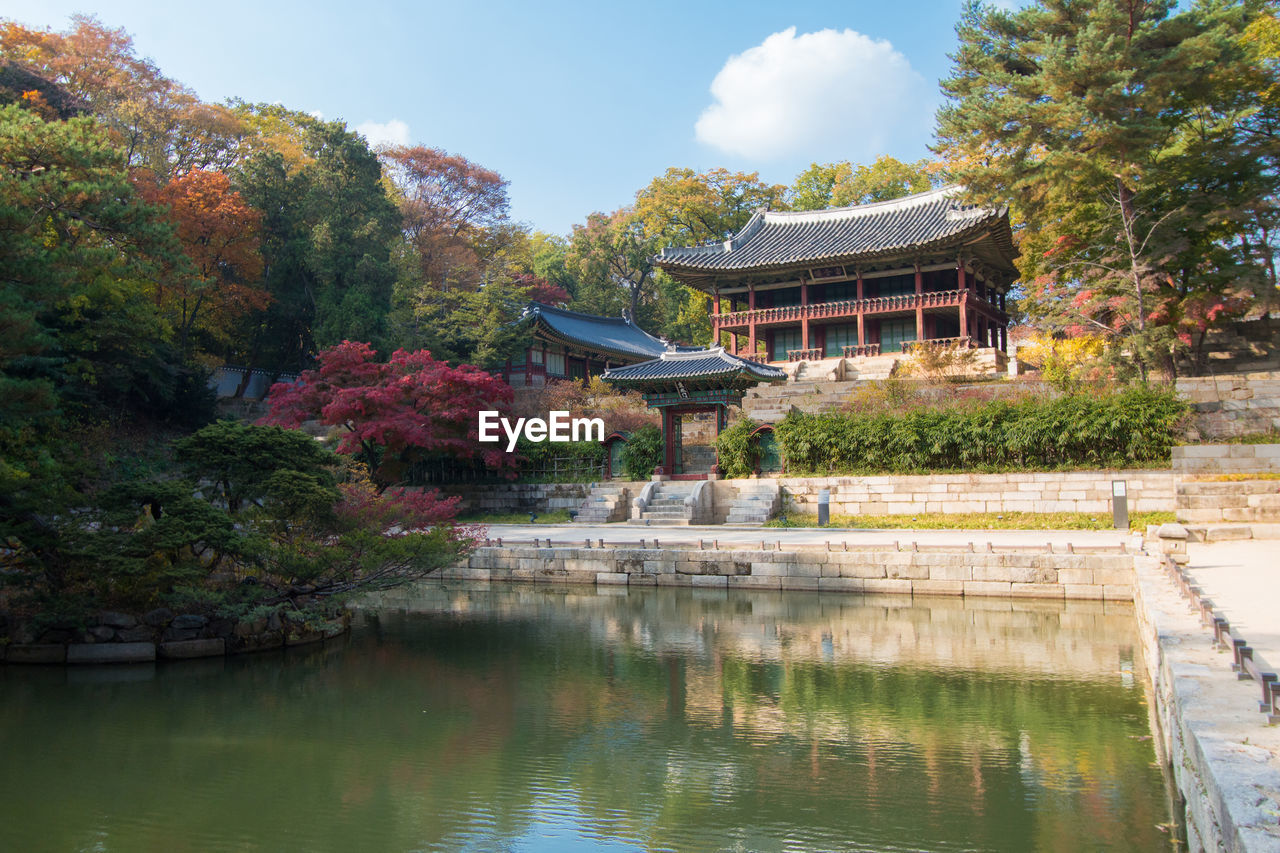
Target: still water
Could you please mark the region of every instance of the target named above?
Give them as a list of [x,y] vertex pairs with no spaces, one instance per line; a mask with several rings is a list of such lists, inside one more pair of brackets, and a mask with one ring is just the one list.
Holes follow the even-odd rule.
[[134,668],[42,669],[0,667],[0,851],[651,851],[1155,851],[1171,849],[1170,802],[1151,741],[1131,607],[969,601],[667,590],[625,591],[433,584],[383,595],[357,614],[352,637],[336,645],[242,658]]

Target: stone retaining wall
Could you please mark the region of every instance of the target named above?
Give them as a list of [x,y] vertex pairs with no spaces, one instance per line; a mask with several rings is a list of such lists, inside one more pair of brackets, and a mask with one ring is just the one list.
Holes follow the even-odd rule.
[[1193,427],[1197,438],[1223,438],[1280,429],[1280,372],[1260,372],[1214,377],[1180,378],[1176,382],[1177,391],[1192,405]]
[[483,581],[515,581],[612,585],[674,586],[969,596],[1023,597],[1057,599],[1132,600],[1133,556],[1119,553],[1085,554],[951,552],[878,549],[835,551],[811,547],[786,550],[698,550],[646,548],[489,547],[479,548],[464,565],[442,571],[442,577]]
[[1175,477],[1180,478],[1201,475],[1280,472],[1280,444],[1223,444],[1219,445],[1199,445],[1177,446],[1172,449],[1172,466]]
[[831,513],[857,515],[902,515],[926,513],[1082,512],[1110,513],[1112,480],[1123,480],[1127,482],[1129,512],[1174,510],[1174,477],[1170,471],[1157,469],[1136,470],[954,475],[835,477],[829,478],[782,478],[779,482],[789,500],[786,505],[790,511],[816,515],[819,491],[830,489]]
[[461,496],[460,511],[464,513],[482,512],[489,513],[531,512],[542,513],[558,510],[576,510],[590,494],[590,484],[571,483],[531,484],[510,483],[506,484],[471,485],[451,485],[440,487],[443,494]]

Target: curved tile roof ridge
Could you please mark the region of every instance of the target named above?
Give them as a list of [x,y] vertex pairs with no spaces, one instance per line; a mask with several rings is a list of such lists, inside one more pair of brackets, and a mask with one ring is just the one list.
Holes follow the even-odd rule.
[[614,317],[590,314],[535,301],[531,301],[524,310],[526,314],[548,311],[556,314],[600,322],[621,323],[627,325],[635,326],[635,323],[624,316]]
[[[943,200],[952,200],[963,191],[963,187],[953,184],[889,200],[863,204],[817,210],[793,211],[763,211],[763,221],[791,224],[804,224],[877,215],[918,207]],[[990,209],[965,204],[960,212],[967,215],[987,215],[991,213]]]

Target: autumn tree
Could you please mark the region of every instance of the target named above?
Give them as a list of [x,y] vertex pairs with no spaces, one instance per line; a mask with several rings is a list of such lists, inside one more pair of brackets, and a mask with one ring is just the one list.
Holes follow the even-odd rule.
[[346,341],[317,355],[317,369],[304,372],[297,383],[274,385],[269,398],[271,410],[264,422],[292,428],[312,418],[347,431],[337,451],[359,457],[373,472],[376,481],[383,486],[403,481],[414,463],[436,456],[480,460],[488,468],[501,471],[513,469],[514,459],[497,445],[478,443],[478,411],[503,409],[511,400],[511,388],[480,369],[467,365],[452,367],[424,352],[395,351],[388,362],[379,362],[370,345]]
[[145,166],[165,179],[192,169],[225,169],[234,164],[244,129],[237,116],[227,107],[203,103],[191,90],[164,76],[151,61],[137,57],[131,36],[121,28],[109,28],[92,16],[74,15],[70,29],[62,34],[48,29],[33,29],[11,21],[0,23],[0,49],[9,61],[58,85],[89,113],[95,115],[115,134],[130,166]]
[[406,238],[414,249],[426,284],[439,289],[476,289],[484,278],[485,262],[511,240],[503,231],[508,215],[507,181],[494,171],[437,148],[401,146],[385,149],[381,155],[392,183],[398,191],[402,225]]
[[1103,333],[1118,364],[1133,363],[1144,377],[1153,365],[1167,365],[1176,343],[1195,344],[1189,328],[1207,329],[1246,310],[1271,275],[1276,215],[1277,113],[1262,95],[1274,85],[1275,71],[1244,36],[1261,7],[1252,2],[1197,3],[1180,10],[1171,4],[1092,0],[1084,4],[1034,3],[1014,13],[971,3],[957,28],[960,40],[952,76],[942,83],[948,102],[939,113],[937,152],[945,159],[951,178],[967,186],[972,201],[1010,205],[1021,236],[1022,268],[1032,318],[1047,328]]
[[258,233],[262,216],[245,202],[240,194],[231,189],[230,179],[221,172],[191,171],[157,188],[146,175],[134,175],[145,199],[168,209],[188,263],[168,270],[156,287],[156,303],[172,322],[181,351],[190,352],[196,345],[195,337],[201,337],[200,347],[204,352],[226,349],[237,318],[265,307],[270,297],[258,284],[262,269]]
[[755,211],[766,208],[785,209],[785,186],[762,183],[757,173],[730,172],[722,167],[699,173],[687,168],[670,168],[637,193],[635,211],[646,235],[670,246],[688,246],[730,237],[744,226]]

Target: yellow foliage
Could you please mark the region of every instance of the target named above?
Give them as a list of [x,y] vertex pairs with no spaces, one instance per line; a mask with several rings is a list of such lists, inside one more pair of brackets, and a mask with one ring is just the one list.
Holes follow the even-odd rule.
[[1045,333],[1037,333],[1027,342],[1018,346],[1017,358],[1033,365],[1038,365],[1045,380],[1056,387],[1067,389],[1084,381],[1100,379],[1104,369],[1101,360],[1105,350],[1105,343],[1102,337],[1097,335],[1086,335],[1070,338],[1061,338]]

